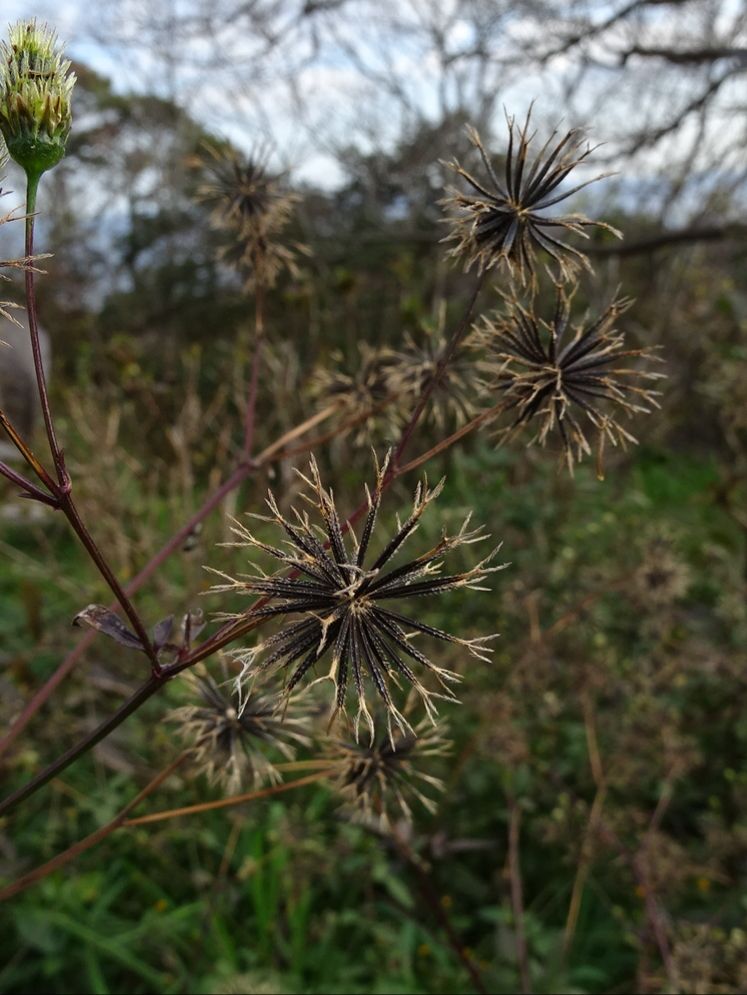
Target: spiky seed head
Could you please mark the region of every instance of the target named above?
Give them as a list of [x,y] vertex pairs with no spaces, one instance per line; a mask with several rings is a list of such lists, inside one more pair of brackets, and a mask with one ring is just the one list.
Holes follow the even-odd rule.
[[31,176],[37,177],[62,160],[72,123],[71,96],[76,77],[70,70],[71,62],[64,58],[55,31],[33,19],[20,21],[11,27],[8,40],[0,44],[0,129],[11,157]]
[[669,536],[662,533],[651,537],[646,546],[642,560],[633,578],[632,591],[635,599],[648,610],[668,607],[681,598],[685,596],[691,583],[691,572],[686,562],[678,555],[675,545]]
[[[254,648],[234,652],[243,666],[237,687],[244,699],[253,679],[271,669],[284,670],[287,695],[324,660],[329,669],[318,681],[330,680],[335,690],[330,722],[346,709],[349,685],[353,684],[358,705],[354,728],[357,740],[361,720],[367,725],[373,742],[375,726],[366,701],[371,687],[387,713],[390,738],[396,725],[403,733],[413,728],[394,702],[391,685],[414,687],[432,721],[436,718],[435,698],[455,699],[453,685],[459,676],[435,664],[415,644],[414,639],[422,635],[459,647],[475,658],[488,661],[492,636],[464,639],[399,612],[397,602],[411,597],[435,595],[459,588],[482,590],[486,577],[502,567],[490,566],[497,549],[469,570],[453,574],[443,573],[443,559],[452,549],[488,538],[480,529],[469,528],[469,517],[454,535],[443,534],[437,543],[415,559],[385,570],[416,529],[425,510],[443,489],[443,480],[434,489],[424,480],[417,487],[410,513],[375,557],[369,553],[389,467],[389,455],[380,466],[377,461],[373,492],[367,490],[368,510],[359,539],[350,528],[348,540],[331,492],[323,487],[316,462],[311,459],[309,476],[310,500],[322,523],[316,527],[308,513],[295,511],[290,519],[282,514],[271,492],[267,501],[271,519],[286,536],[285,546],[275,547],[259,539],[240,523],[235,524],[236,543],[264,551],[281,564],[281,571],[272,575],[229,577],[214,589],[263,596],[262,601],[238,617],[244,621],[280,618],[286,624]],[[426,688],[415,668],[436,683],[438,689]]]
[[406,411],[408,416],[419,399],[430,386],[438,370],[440,375],[430,397],[427,416],[439,430],[445,430],[450,423],[463,424],[475,414],[475,400],[477,392],[477,372],[469,334],[460,344],[460,348],[439,372],[439,365],[447,349],[445,302],[441,304],[434,324],[423,323],[416,334],[407,334],[402,347],[394,353],[386,371],[388,396],[405,401],[394,410]]
[[179,733],[186,745],[192,749],[196,769],[205,774],[211,784],[219,784],[229,792],[234,792],[250,781],[256,788],[267,782],[277,782],[281,778],[267,753],[277,752],[287,760],[294,759],[296,747],[311,745],[308,717],[296,702],[289,701],[282,717],[278,712],[276,696],[253,690],[244,698],[240,709],[238,701],[223,693],[222,689],[205,671],[198,677],[190,676],[189,680],[200,699],[200,704],[184,706],[170,712],[169,719],[178,726]]
[[476,339],[487,355],[482,367],[487,373],[486,386],[514,419],[501,434],[504,438],[533,423],[538,428],[530,443],[537,442],[544,447],[552,435],[559,436],[568,470],[573,473],[574,464],[593,452],[587,435],[593,433],[597,440],[597,468],[601,478],[605,442],[622,447],[638,441],[619,420],[657,408],[659,392],[649,385],[664,376],[638,367],[636,359],[657,360],[651,349],[626,349],[624,334],[615,325],[632,304],[631,299],[615,298],[596,319],[586,315],[579,323],[571,323],[571,306],[576,287],[568,293],[561,284],[557,286],[555,311],[549,321],[541,318],[515,298],[507,298],[504,310],[484,320]]
[[393,383],[394,368],[397,361],[395,353],[387,347],[371,347],[368,343],[360,342],[358,352],[357,368],[348,371],[342,355],[336,351],[331,358],[337,365],[331,368],[321,367],[312,375],[309,386],[311,395],[321,406],[335,405],[341,418],[346,421],[356,421],[353,438],[357,444],[392,435],[398,424],[397,413],[400,388]]
[[524,285],[535,278],[536,256],[544,251],[557,267],[557,279],[569,280],[580,266],[591,269],[588,256],[559,237],[563,232],[588,238],[587,228],[598,227],[621,237],[619,232],[606,223],[591,220],[580,214],[557,215],[552,208],[603,176],[598,176],[567,189],[562,186],[573,170],[587,159],[594,149],[584,145],[583,134],[574,128],[559,139],[557,128],[532,159],[530,151],[535,133],[530,134],[531,107],[522,128],[517,125],[514,118],[507,116],[508,142],[502,179],[488,155],[477,131],[471,127],[468,132],[471,142],[478,151],[487,176],[479,180],[456,161],[450,164],[470,189],[466,191],[452,187],[442,202],[450,214],[451,231],[444,241],[455,243],[448,254],[464,261],[465,270],[474,266],[481,272],[503,265]]
[[422,719],[412,731],[396,729],[391,737],[380,732],[369,744],[340,739],[332,741],[326,755],[333,772],[332,783],[355,820],[386,830],[399,819],[413,820],[411,803],[416,802],[433,814],[436,808],[432,795],[444,789],[443,781],[427,771],[431,758],[448,755],[451,745],[445,735],[445,730],[434,726],[426,719]]
[[244,278],[248,287],[261,283],[270,287],[284,269],[296,273],[296,254],[307,250],[302,246],[291,247],[280,243],[281,235],[299,198],[284,188],[280,177],[269,174],[267,150],[261,148],[245,157],[231,147],[206,144],[203,155],[192,158],[189,163],[204,176],[197,190],[197,198],[212,208],[212,220],[215,226],[225,231],[231,240],[221,254]]

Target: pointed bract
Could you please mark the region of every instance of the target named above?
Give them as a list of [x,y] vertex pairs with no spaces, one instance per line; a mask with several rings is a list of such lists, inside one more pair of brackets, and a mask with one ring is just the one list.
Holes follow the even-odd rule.
[[535,422],[539,427],[533,440],[544,446],[553,433],[559,436],[569,471],[592,451],[587,435],[593,432],[597,436],[598,472],[601,477],[604,442],[623,447],[638,440],[622,425],[620,417],[649,412],[658,405],[658,392],[649,385],[664,376],[638,367],[636,360],[656,360],[652,349],[626,349],[624,336],[615,325],[632,303],[629,299],[615,298],[595,320],[587,317],[578,324],[571,323],[571,304],[575,289],[569,293],[558,284],[555,309],[550,321],[543,320],[517,300],[509,298],[503,311],[484,321],[475,341],[487,354],[482,366],[487,374],[486,388],[504,402],[504,410],[515,417],[503,434],[504,438]]

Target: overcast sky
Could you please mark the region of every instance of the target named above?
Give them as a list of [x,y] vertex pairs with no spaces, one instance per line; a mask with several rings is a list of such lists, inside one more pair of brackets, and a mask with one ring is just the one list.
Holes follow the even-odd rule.
[[[8,21],[35,16],[54,25],[72,58],[84,62],[112,80],[119,91],[160,89],[161,95],[175,97],[212,130],[247,148],[261,134],[279,151],[283,166],[292,168],[295,178],[331,188],[340,182],[341,175],[335,148],[349,143],[352,135],[357,145],[366,147],[366,127],[370,127],[377,144],[399,138],[402,120],[392,112],[392,99],[376,92],[369,80],[364,81],[346,52],[346,29],[358,44],[366,37],[356,16],[340,22],[340,44],[326,47],[322,57],[302,62],[302,40],[298,48],[299,65],[293,75],[299,93],[311,101],[300,126],[296,96],[291,93],[280,63],[275,65],[258,101],[256,84],[251,94],[242,92],[241,70],[237,71],[229,100],[225,100],[225,79],[211,84],[213,76],[181,66],[175,70],[171,93],[165,92],[149,46],[137,44],[137,26],[133,27],[133,45],[108,46],[90,37],[101,26],[107,9],[83,0],[58,0],[54,3],[5,0],[3,8]],[[394,38],[385,56],[407,84],[409,97],[422,113],[438,118],[437,83],[439,69],[427,51],[403,34]],[[520,86],[503,85],[500,98],[520,116],[539,92],[540,83],[523,74]],[[226,40],[232,47],[225,63],[240,55],[248,59],[256,40],[232,31]],[[450,28],[452,45],[468,44],[468,25],[457,18]],[[139,15],[167,16],[168,7],[150,8],[132,0]],[[293,15],[301,6],[289,0],[286,9]],[[192,42],[190,52],[199,59],[199,42]],[[127,0],[122,0],[118,11],[127,12]],[[437,0],[446,7],[459,0]],[[375,4],[367,15],[375,16]],[[171,1],[179,9],[179,0]]]

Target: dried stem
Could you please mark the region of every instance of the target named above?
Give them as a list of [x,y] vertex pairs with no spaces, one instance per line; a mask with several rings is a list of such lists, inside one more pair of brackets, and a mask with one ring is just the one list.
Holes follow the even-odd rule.
[[7,434],[13,444],[27,463],[34,471],[38,477],[47,488],[51,494],[56,493],[57,485],[16,429],[4,411],[0,410],[0,424]]
[[436,444],[421,456],[415,458],[399,468],[399,473],[403,474],[417,468],[423,464],[446,450],[476,429],[502,412],[505,407],[505,403],[500,403],[482,412],[466,423],[453,433]]
[[264,306],[265,294],[263,282],[258,279],[255,295],[255,323],[253,348],[249,389],[244,422],[244,437],[242,449],[242,462],[248,461],[251,457],[254,441],[256,421],[256,410],[258,391],[258,383],[264,339]]
[[482,995],[487,995],[487,989],[477,966],[455,930],[426,869],[423,862],[401,833],[394,829],[390,837],[400,855],[414,871],[423,901],[443,930],[449,944],[468,974],[476,991]]
[[583,839],[579,861],[574,880],[564,932],[563,945],[563,957],[567,956],[572,946],[578,922],[584,892],[593,861],[593,844],[598,832],[607,791],[607,787],[597,738],[595,709],[588,692],[584,690],[581,695],[589,762],[596,789]]
[[464,311],[461,319],[453,331],[430,379],[423,390],[409,420],[404,429],[391,461],[391,473],[396,473],[406,449],[431,396],[441,381],[459,345],[469,329],[474,308],[478,297],[488,275],[484,271],[477,279],[472,294]]
[[519,854],[521,811],[513,798],[509,798],[510,819],[509,823],[508,856],[508,865],[515,938],[517,963],[521,982],[522,992],[527,995],[532,991],[528,952],[524,923],[523,889]]
[[[52,494],[88,553],[130,621],[150,661],[154,675],[159,673],[160,665],[145,626],[83,522],[72,498],[70,477],[65,466],[64,455],[57,438],[50,406],[41,351],[37,315],[35,284],[35,273],[33,267],[26,267],[25,274],[26,305],[36,380],[50,450],[57,473],[57,484],[51,483]],[[25,240],[25,252],[28,259],[34,256],[34,212],[40,175],[30,173],[27,178],[27,194]]]
[[128,827],[149,824],[173,818],[231,807],[253,801],[287,792],[296,788],[303,787],[334,775],[335,769],[327,768],[298,779],[251,792],[174,809],[157,812],[124,821],[124,825]]
[[156,652],[140,616],[117,579],[104,556],[93,539],[84,523],[72,498],[70,491],[59,495],[58,499],[60,508],[67,518],[90,558],[95,564],[130,621],[144,649],[150,660],[153,674],[158,675],[162,671]]
[[54,508],[58,508],[58,503],[56,499],[52,497],[5,463],[0,460],[0,474],[20,488],[24,497],[35,500]]
[[[34,367],[45,427],[50,449],[57,472],[59,485],[63,488],[69,485],[69,479],[65,467],[64,456],[57,439],[51,412],[41,351],[37,315],[35,288],[35,272],[33,267],[29,266],[25,268],[25,281],[26,303]],[[34,256],[34,227],[36,199],[41,174],[28,174],[27,181],[25,231],[25,253],[27,260]]]

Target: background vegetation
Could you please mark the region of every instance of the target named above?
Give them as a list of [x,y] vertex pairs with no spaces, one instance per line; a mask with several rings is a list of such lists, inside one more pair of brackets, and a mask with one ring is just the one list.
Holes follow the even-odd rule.
[[[373,102],[358,129],[323,151],[336,162],[339,184],[302,183],[289,237],[310,247],[297,275],[284,278],[268,300],[269,354],[260,389],[260,441],[269,441],[313,409],[316,369],[357,369],[362,342],[396,347],[459,310],[465,278],[444,260],[438,202],[446,174],[439,161],[465,149],[464,121],[499,132],[497,74],[541,73],[562,60],[537,111],[543,122],[578,114],[611,143],[598,153],[623,171],[594,194],[626,240],[592,244],[597,283],[584,285],[585,304],[603,304],[618,285],[637,300],[626,328],[641,344],[661,344],[667,375],[661,411],[634,426],[642,445],[611,457],[604,483],[585,465],[572,480],[558,473],[552,453],[475,436],[428,467],[431,477],[448,474],[442,514],[452,527],[470,510],[502,540],[511,568],[494,579],[491,595],[447,597],[431,621],[461,635],[501,630],[493,664],[443,654],[465,676],[461,706],[445,706],[454,750],[433,766],[447,784],[435,814],[418,809],[404,851],[384,835],[350,822],[333,793],[319,784],[239,808],[124,830],[3,907],[1,987],[4,991],[177,992],[446,992],[471,990],[471,980],[443,933],[444,913],[489,990],[739,992],[747,985],[747,797],[745,683],[747,646],[747,310],[744,224],[744,17],[740,5],[692,2],[620,5],[526,4],[526,30],[508,53],[494,39],[517,18],[510,3],[467,3],[460,14],[473,31],[457,54],[447,30],[450,5],[382,4],[378,16],[351,3],[254,5],[233,13],[235,34],[265,49],[265,70],[235,58],[243,109],[261,117],[261,80],[303,80],[303,52],[315,30],[320,61],[333,34],[347,40],[349,19],[367,15],[380,48],[427,39],[442,61],[414,94],[366,53],[347,48],[357,72],[356,98],[383,87],[398,123],[384,126]],[[191,97],[211,66],[194,62],[195,38],[222,40],[201,4],[169,25],[180,46],[164,49],[161,21],[130,3],[105,15],[109,42],[125,50],[124,17],[140,28],[137,53],[154,69],[146,87],[129,92],[80,63],[70,155],[42,189],[39,244],[55,253],[40,284],[40,316],[52,339],[55,401],[80,503],[125,580],[229,472],[240,444],[252,300],[217,254],[221,237],[194,196],[201,176],[188,164],[204,140],[226,132],[219,117],[193,112]],[[72,645],[69,621],[85,604],[109,599],[73,539],[52,513],[28,520],[7,490],[0,532],[0,715],[8,725]],[[177,730],[163,716],[189,696],[180,680],[0,826],[0,873],[9,880],[111,818],[176,751]],[[5,759],[4,780],[11,788],[91,727],[143,677],[141,660],[98,640]],[[245,483],[137,597],[148,619],[210,603],[203,563],[240,571],[244,552],[215,549],[227,536],[226,515],[258,508],[268,483],[290,504],[298,487],[289,460]],[[370,471],[369,435],[352,434],[317,452],[343,506],[354,505]],[[218,796],[203,779],[175,774],[148,804],[164,809]],[[313,131],[313,95],[301,87],[298,118]],[[388,496],[387,519],[407,504],[408,479]],[[445,521],[432,513],[421,528],[434,538]],[[381,450],[392,431],[382,423],[371,436]],[[174,92],[162,86],[167,52]]]

